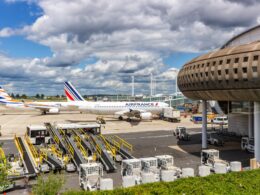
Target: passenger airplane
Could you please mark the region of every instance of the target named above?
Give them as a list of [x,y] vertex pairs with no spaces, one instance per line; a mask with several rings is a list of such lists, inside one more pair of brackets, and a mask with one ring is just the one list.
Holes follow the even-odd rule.
[[69,102],[74,102],[74,107],[80,111],[83,112],[96,114],[103,115],[115,115],[119,120],[123,120],[124,115],[128,119],[133,118],[133,117],[142,119],[146,120],[151,119],[153,114],[158,114],[162,113],[164,108],[169,107],[169,105],[165,103],[161,102],[93,102],[85,101],[80,94],[70,82],[65,82],[64,85],[64,89],[66,97]]
[[56,114],[60,112],[61,111],[68,111],[73,110],[73,107],[70,107],[71,102],[25,102],[13,100],[12,97],[9,96],[4,89],[0,87],[0,105],[3,105],[8,108],[18,109],[33,110],[39,110],[43,113],[42,114],[52,113]]

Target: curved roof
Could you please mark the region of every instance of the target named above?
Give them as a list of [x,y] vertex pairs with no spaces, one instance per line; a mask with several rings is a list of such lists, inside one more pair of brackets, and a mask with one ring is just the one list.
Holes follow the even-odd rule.
[[192,99],[210,100],[229,101],[260,101],[260,40],[252,43],[231,47],[226,47],[222,49],[202,55],[194,59],[183,66],[178,75],[178,85],[181,92],[186,96]]
[[232,38],[224,44],[221,48],[222,49],[228,47],[236,46],[240,45],[245,44],[259,40],[260,40],[260,25],[258,25],[245,31],[239,34]]

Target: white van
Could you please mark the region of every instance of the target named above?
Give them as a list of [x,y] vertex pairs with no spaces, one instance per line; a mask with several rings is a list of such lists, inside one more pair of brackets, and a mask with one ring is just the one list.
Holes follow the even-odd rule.
[[228,124],[228,120],[227,116],[222,116],[220,117],[216,117],[213,119],[213,123],[216,124],[224,125]]

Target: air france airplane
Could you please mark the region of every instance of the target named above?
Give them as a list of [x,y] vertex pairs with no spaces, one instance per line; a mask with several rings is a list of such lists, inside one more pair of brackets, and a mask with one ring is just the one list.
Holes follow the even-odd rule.
[[52,113],[56,114],[59,113],[60,111],[64,111],[73,110],[73,107],[70,107],[70,102],[25,102],[13,100],[4,89],[0,87],[0,105],[2,105],[6,107],[7,108],[19,109],[30,110],[39,110],[43,113],[41,114]]
[[169,105],[165,103],[161,102],[93,102],[85,101],[80,94],[70,82],[65,82],[64,85],[64,91],[68,101],[70,102],[74,102],[74,106],[78,111],[89,113],[101,115],[112,115],[116,116],[120,121],[124,118],[122,117],[127,117],[127,119],[133,118],[133,117],[146,120],[152,119],[152,115],[154,114],[158,115],[158,114],[162,113],[164,108],[169,107]]

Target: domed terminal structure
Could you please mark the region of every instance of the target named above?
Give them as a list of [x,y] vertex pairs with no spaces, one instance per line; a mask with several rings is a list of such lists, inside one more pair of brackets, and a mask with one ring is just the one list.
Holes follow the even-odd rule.
[[231,47],[229,47],[200,56],[185,64],[178,74],[178,86],[184,95],[192,99],[211,100],[228,101],[256,101],[260,100],[260,68],[257,67],[260,63],[260,40],[252,43]]
[[218,50],[202,55],[192,60],[184,65],[179,72],[178,77],[178,87],[183,94],[189,98],[198,100],[202,100],[203,109],[202,142],[202,148],[207,148],[206,132],[207,126],[207,116],[206,114],[207,106],[206,100],[215,100],[229,103],[223,104],[227,106],[229,111],[228,115],[229,121],[228,129],[229,131],[233,130],[243,136],[247,135],[255,140],[255,156],[257,161],[260,162],[260,26],[256,26],[238,35],[231,39]]

